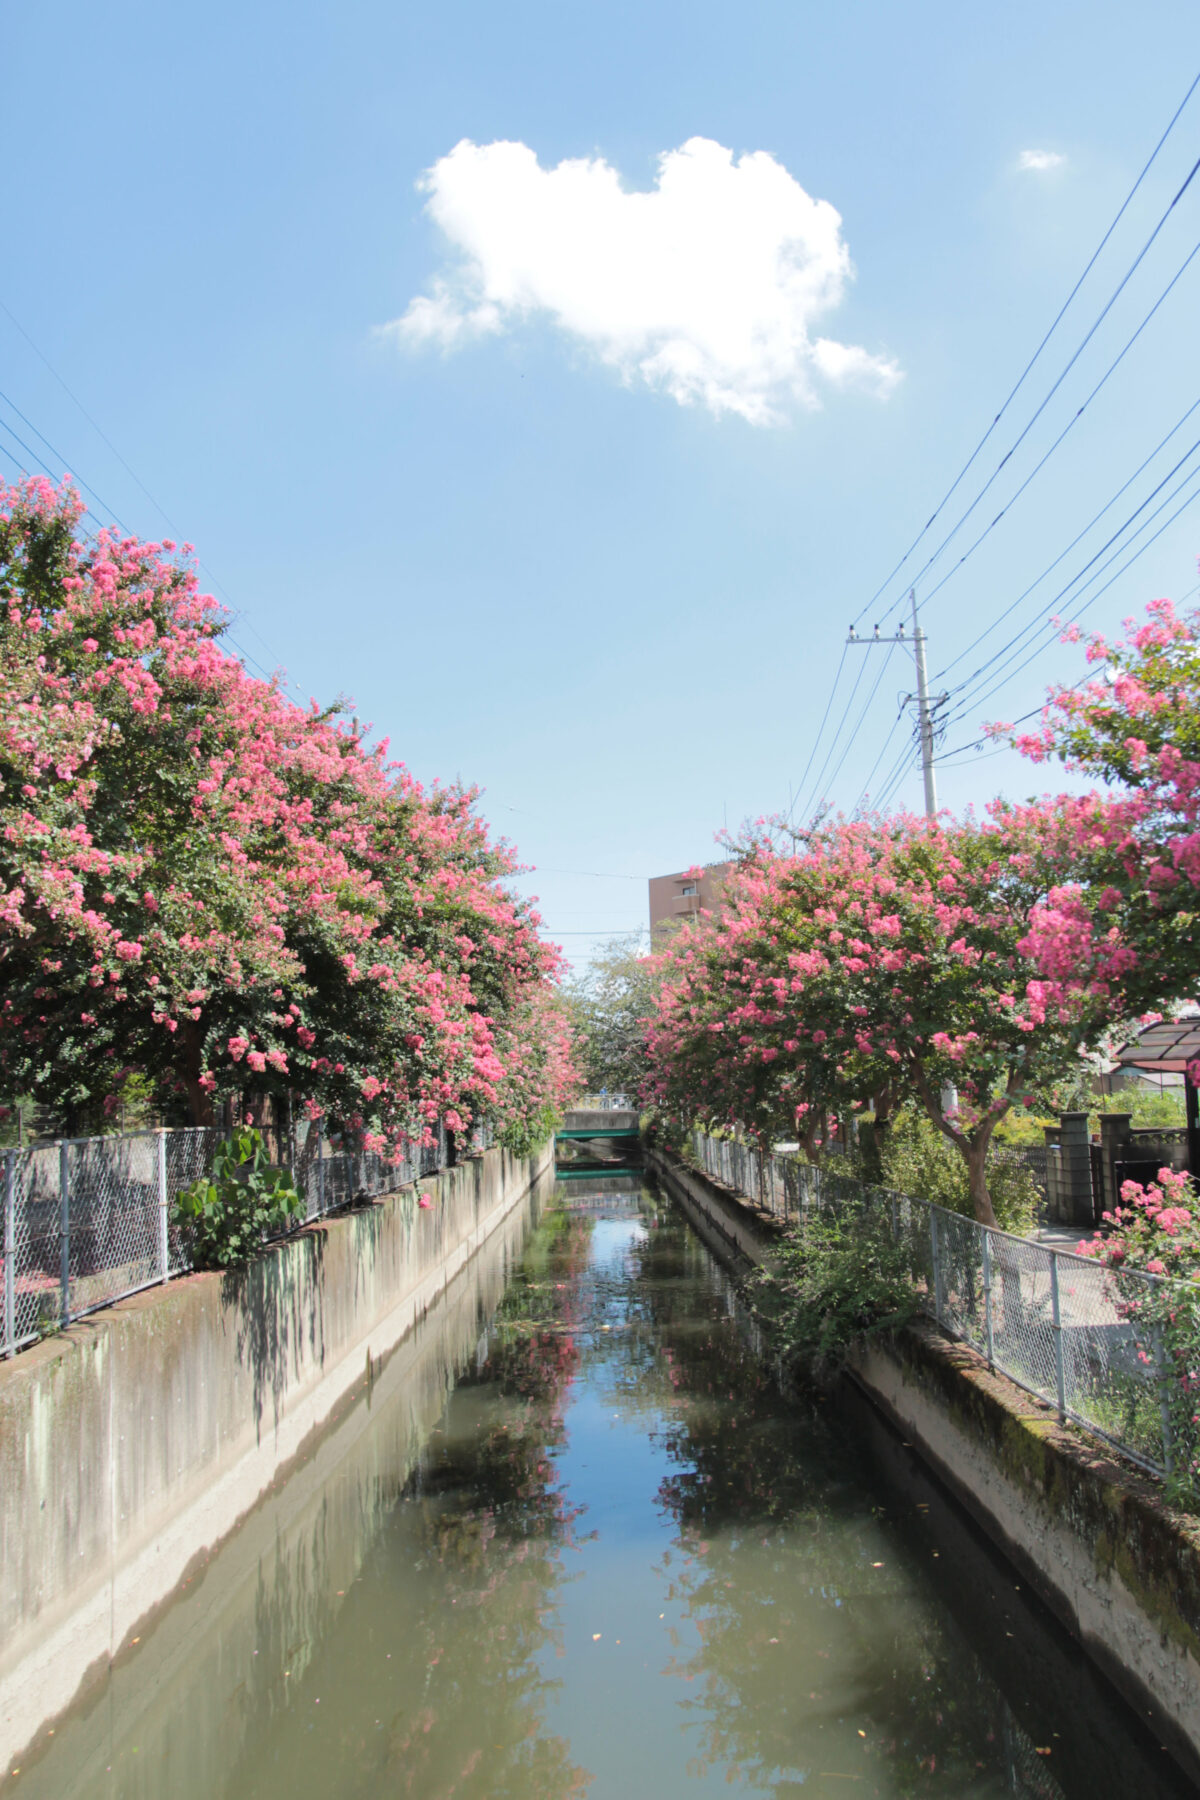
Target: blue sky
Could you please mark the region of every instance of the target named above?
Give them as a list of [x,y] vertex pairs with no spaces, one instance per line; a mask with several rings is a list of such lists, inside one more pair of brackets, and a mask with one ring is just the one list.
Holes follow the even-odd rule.
[[[57,472],[69,467],[132,529],[192,538],[250,656],[323,699],[346,692],[421,778],[464,776],[484,786],[483,810],[539,870],[526,884],[571,954],[645,921],[645,876],[709,858],[721,823],[786,807],[808,763],[807,798],[826,752],[808,762],[846,634],[961,468],[1075,282],[1200,66],[1196,9],[1188,4],[830,5],[383,5],[83,5],[7,11],[0,119],[8,175],[0,282],[0,446],[24,463],[14,431]],[[1199,256],[1062,446],[924,615],[935,676],[1053,560],[1200,395]],[[663,343],[690,358],[709,290],[723,320],[747,304],[743,251],[796,187],[837,209],[854,277],[827,311],[799,317],[802,333],[862,349],[861,381],[779,358],[772,289],[742,335],[767,345],[757,370],[710,355],[683,398],[645,368]],[[522,301],[451,345],[384,327],[439,292],[459,319],[503,278],[510,242],[554,188],[455,185],[443,159],[462,141],[524,144],[545,175],[567,158],[607,164],[617,200],[592,229],[590,186],[568,216],[576,263],[563,251],[563,218],[535,218],[516,256]],[[1030,378],[942,517],[953,524],[1062,370],[1200,153],[1199,90]],[[987,525],[1083,401],[1200,237],[1200,177],[972,520]],[[662,157],[698,137],[757,163],[763,190],[739,183],[686,219],[680,292],[646,299],[620,202],[655,189]],[[896,652],[850,742],[880,663],[872,660],[823,786],[834,805],[854,805],[913,678]],[[1196,587],[1200,502],[1095,602],[1085,621],[1109,630],[1147,599]],[[1077,655],[1051,645],[994,696],[958,695],[947,750],[1035,704],[1047,679],[1078,672]],[[1012,616],[1021,627],[1200,437],[1198,411],[1109,515]],[[943,770],[942,797],[956,807],[1040,785],[1013,757],[968,753]],[[711,401],[715,389],[773,414],[765,424]],[[921,585],[929,590],[975,533],[967,526]],[[865,630],[905,591],[902,574],[862,620]],[[905,741],[900,725],[879,764],[888,773]],[[897,796],[919,806],[919,775],[909,774]],[[844,673],[829,719],[836,725],[850,688]]]

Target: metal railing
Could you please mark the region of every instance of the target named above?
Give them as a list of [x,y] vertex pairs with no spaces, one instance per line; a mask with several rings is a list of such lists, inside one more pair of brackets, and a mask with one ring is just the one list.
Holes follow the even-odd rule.
[[1183,1419],[1193,1408],[1172,1403],[1183,1391],[1177,1366],[1186,1347],[1188,1362],[1195,1361],[1196,1286],[1109,1265],[1007,1233],[919,1198],[873,1187],[789,1155],[761,1155],[744,1143],[692,1132],[691,1156],[707,1174],[785,1220],[828,1208],[883,1216],[894,1236],[908,1247],[910,1272],[925,1311],[941,1328],[985,1357],[989,1365],[1053,1408],[1061,1421],[1071,1419],[1156,1475],[1168,1476],[1194,1461],[1194,1431]]
[[[75,1139],[0,1151],[3,1203],[2,1275],[0,1285],[0,1353],[10,1356],[59,1326],[188,1270],[187,1238],[173,1219],[177,1192],[211,1170],[213,1153],[222,1133],[212,1128],[151,1130],[119,1136]],[[446,1166],[449,1146],[441,1128],[429,1146],[410,1146],[395,1158],[366,1151],[301,1120],[282,1143],[273,1132],[272,1152],[290,1171],[306,1205],[293,1230],[354,1201],[399,1189]],[[476,1126],[468,1141],[470,1151],[484,1151],[494,1142],[490,1126]]]

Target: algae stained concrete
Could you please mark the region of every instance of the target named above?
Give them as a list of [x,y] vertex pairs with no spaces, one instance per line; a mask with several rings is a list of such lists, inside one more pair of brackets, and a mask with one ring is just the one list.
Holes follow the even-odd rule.
[[423,1210],[414,1187],[350,1214],[311,1226],[236,1273],[189,1276],[97,1314],[0,1367],[0,1766],[30,1741],[40,1724],[68,1704],[90,1674],[110,1661],[148,1613],[172,1593],[194,1561],[224,1539],[332,1413],[366,1368],[390,1351],[553,1163],[549,1145],[537,1158],[519,1159],[495,1149],[419,1185],[433,1205]]
[[213,1553],[194,1560],[185,1582],[153,1617],[139,1624],[140,1648],[122,1652],[56,1726],[21,1753],[20,1792],[33,1800],[83,1800],[109,1789],[114,1745],[137,1745],[123,1756],[118,1783],[122,1800],[159,1800],[179,1792],[225,1794],[265,1718],[282,1704],[289,1678],[298,1683],[362,1581],[389,1525],[400,1489],[443,1411],[454,1381],[475,1354],[552,1182],[548,1179],[506,1214],[486,1242],[389,1356],[363,1363],[351,1387],[296,1467],[273,1482],[247,1519]]
[[[872,1340],[854,1355],[848,1377],[941,1478],[1156,1734],[1200,1786],[1200,1522],[1166,1506],[1159,1486],[1073,1426],[1060,1426],[1049,1409],[929,1324],[920,1324],[889,1340]],[[710,1245],[736,1267],[768,1262],[776,1226],[745,1198],[733,1194],[667,1152],[651,1149],[647,1160],[671,1192],[706,1219]]]

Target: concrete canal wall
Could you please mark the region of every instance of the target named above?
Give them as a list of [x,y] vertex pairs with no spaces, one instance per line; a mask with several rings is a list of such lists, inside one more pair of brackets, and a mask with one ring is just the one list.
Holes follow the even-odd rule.
[[[932,1468],[1196,1781],[1200,1779],[1200,1525],[1165,1506],[1159,1486],[1072,1426],[1060,1426],[1051,1411],[930,1325],[921,1324],[860,1349],[846,1376]],[[779,1228],[750,1203],[658,1149],[650,1149],[647,1163],[702,1226],[713,1249],[745,1267],[768,1259]]]
[[244,1271],[189,1276],[98,1313],[0,1367],[0,1767],[4,1767],[119,1649],[251,1510],[326,1427],[356,1386],[361,1386],[553,1165],[552,1146],[521,1160],[497,1149],[345,1216],[323,1221],[273,1249]]

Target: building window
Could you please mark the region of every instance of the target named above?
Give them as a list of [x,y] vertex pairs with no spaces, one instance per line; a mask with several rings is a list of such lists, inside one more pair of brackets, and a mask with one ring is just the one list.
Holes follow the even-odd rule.
[[695,896],[697,893],[697,886],[694,882],[682,884],[681,893],[684,896]]

